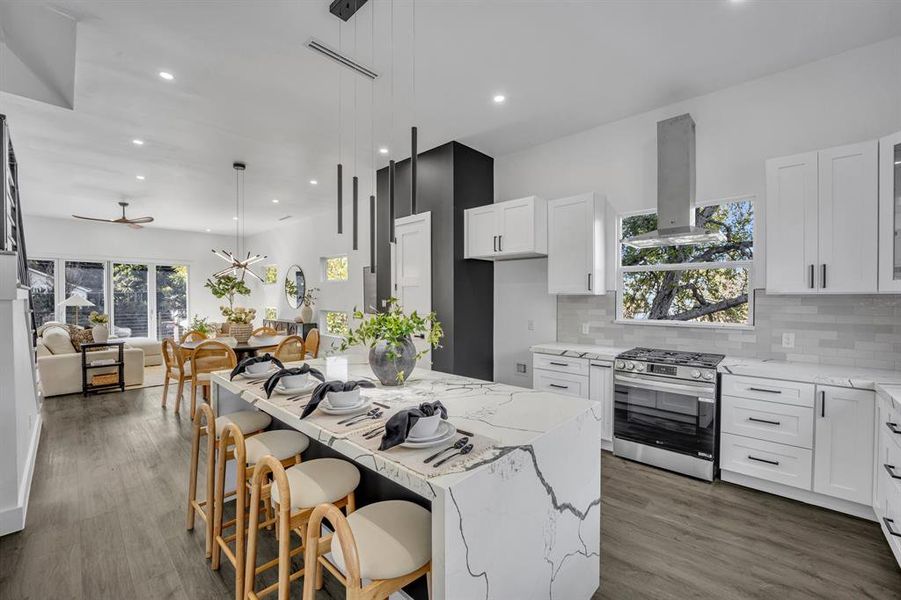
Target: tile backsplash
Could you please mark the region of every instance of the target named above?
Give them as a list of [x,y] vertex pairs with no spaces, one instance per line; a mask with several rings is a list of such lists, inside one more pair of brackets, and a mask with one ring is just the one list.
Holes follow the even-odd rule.
[[[896,369],[901,369],[901,295],[769,296],[760,289],[754,295],[754,329],[671,327],[616,323],[615,293],[611,292],[604,296],[557,296],[557,341],[626,347],[646,346],[670,349],[715,352],[733,356]],[[782,348],[782,333],[794,333],[794,348]],[[588,324],[588,335],[582,334],[584,324]]]

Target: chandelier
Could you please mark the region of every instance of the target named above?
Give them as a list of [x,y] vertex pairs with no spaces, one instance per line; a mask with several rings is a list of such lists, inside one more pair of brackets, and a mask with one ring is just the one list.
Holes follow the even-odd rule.
[[265,255],[253,255],[248,251],[244,259],[240,258],[244,253],[245,240],[244,229],[245,218],[244,210],[245,206],[244,197],[244,174],[246,167],[245,163],[236,162],[232,164],[236,174],[235,233],[235,249],[234,253],[228,250],[211,250],[215,255],[227,262],[229,266],[214,274],[214,278],[231,275],[243,281],[248,273],[263,283],[262,278],[249,268],[267,258]]

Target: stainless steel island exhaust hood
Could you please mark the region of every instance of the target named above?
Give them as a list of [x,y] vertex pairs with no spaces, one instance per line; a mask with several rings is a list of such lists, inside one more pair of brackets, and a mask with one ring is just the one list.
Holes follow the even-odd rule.
[[720,231],[712,232],[695,225],[695,123],[689,113],[657,122],[658,194],[658,230],[621,240],[624,244],[637,248],[644,248],[681,245],[694,245],[726,241],[724,235]]

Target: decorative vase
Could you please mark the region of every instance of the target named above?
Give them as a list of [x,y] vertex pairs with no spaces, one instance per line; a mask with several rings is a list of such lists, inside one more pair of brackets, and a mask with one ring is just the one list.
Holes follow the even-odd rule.
[[109,337],[109,330],[107,325],[103,324],[96,324],[92,329],[92,335],[94,342],[99,343],[104,343],[108,341]]
[[308,323],[312,322],[313,314],[313,309],[311,305],[304,304],[301,310],[300,315],[303,323]]
[[230,323],[229,326],[228,333],[231,337],[235,338],[238,343],[247,343],[253,331],[253,327],[252,324],[236,323]]
[[383,385],[388,386],[402,385],[409,377],[415,367],[417,351],[411,339],[407,337],[399,347],[391,346],[385,341],[378,341],[369,351],[369,363],[374,373]]

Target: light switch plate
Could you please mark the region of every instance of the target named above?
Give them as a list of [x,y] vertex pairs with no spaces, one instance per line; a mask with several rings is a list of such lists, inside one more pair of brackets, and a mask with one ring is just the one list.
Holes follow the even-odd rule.
[[795,333],[791,332],[792,333],[786,332],[782,334],[782,347],[788,349],[795,348]]
[[581,324],[581,333],[584,335],[588,335],[590,332],[589,325],[590,324],[586,322]]
[[527,372],[527,368],[525,363],[516,363],[516,372],[522,374],[523,374]]
[[530,331],[534,331],[535,327],[534,326],[534,321],[532,320],[528,320],[527,325],[528,330]]

